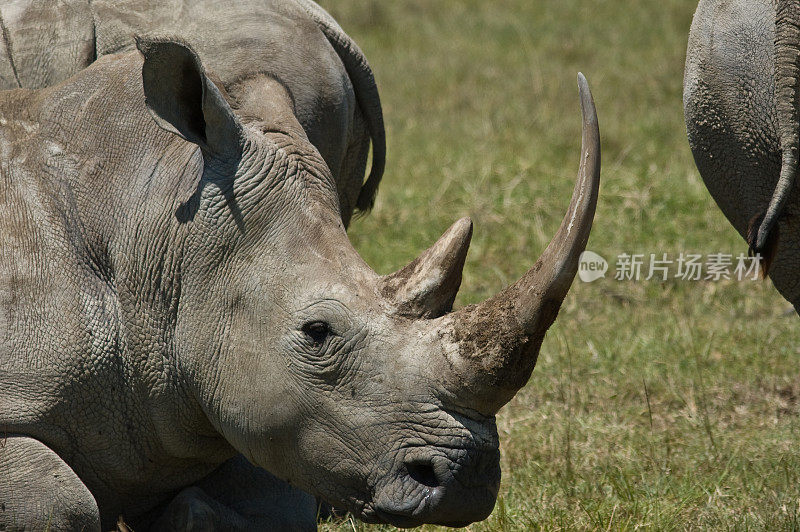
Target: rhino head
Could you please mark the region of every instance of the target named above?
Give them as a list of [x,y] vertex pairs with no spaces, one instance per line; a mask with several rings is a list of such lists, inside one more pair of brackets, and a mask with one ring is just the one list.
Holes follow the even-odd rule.
[[190,47],[172,40],[140,39],[137,44],[144,57],[142,75],[147,107],[158,124],[200,147],[204,168],[198,191],[187,208],[192,214],[181,270],[181,292],[175,329],[176,365],[189,397],[206,418],[210,431],[260,467],[365,519],[406,527],[428,522],[455,526],[486,518],[494,507],[500,480],[498,440],[494,414],[528,381],[546,330],[552,324],[573,279],[591,227],[598,192],[600,159],[599,133],[593,101],[584,77],[578,76],[584,122],[580,172],[566,218],[541,257],[519,281],[480,304],[451,312],[473,227],[469,218],[458,220],[433,246],[397,273],[382,277],[374,272],[351,247],[339,214],[336,186],[326,166],[295,118],[291,97],[278,80],[259,84],[272,89],[250,96],[268,111],[269,123],[239,118]]

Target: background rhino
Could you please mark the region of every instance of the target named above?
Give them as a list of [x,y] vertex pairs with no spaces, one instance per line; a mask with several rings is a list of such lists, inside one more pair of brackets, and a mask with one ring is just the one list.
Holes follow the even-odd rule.
[[[133,35],[147,33],[178,35],[193,43],[202,59],[218,77],[240,115],[264,119],[269,110],[263,103],[269,99],[270,78],[276,78],[285,84],[293,100],[294,113],[313,145],[319,150],[338,185],[341,214],[346,226],[355,209],[368,210],[372,205],[384,169],[385,137],[379,96],[369,64],[360,49],[325,11],[310,0],[240,0],[224,3],[207,0],[171,0],[160,2],[141,0],[24,0],[0,3],[0,28],[2,32],[0,55],[0,89],[46,87],[64,80],[87,66],[100,56],[134,49]],[[373,143],[372,167],[369,178],[362,186],[371,136]]]
[[795,184],[797,171],[800,122],[798,118],[798,84],[800,80],[800,4],[791,0],[701,0],[693,20],[687,52],[684,85],[684,106],[687,132],[696,164],[707,187],[727,218],[755,251],[766,257],[765,266],[778,291],[800,312],[800,195]]
[[303,501],[283,484],[269,484],[258,469],[234,458],[238,453],[285,480],[369,520],[408,526],[429,522],[457,525],[484,518],[493,508],[499,481],[498,446],[494,415],[530,377],[543,338],[569,288],[590,231],[598,191],[600,152],[596,115],[585,80],[579,77],[585,126],[580,171],[570,207],[560,229],[537,263],[516,283],[481,304],[450,312],[471,234],[470,220],[459,220],[435,245],[398,273],[380,278],[357,256],[344,231],[334,178],[295,117],[289,92],[271,77],[266,120],[236,114],[194,52],[179,40],[141,40],[143,58],[136,52],[105,56],[64,83],[41,91],[8,91],[0,97],[2,164],[0,231],[0,423],[8,433],[0,458],[3,526],[106,529],[123,513],[135,528],[200,526],[241,527],[313,526],[313,516],[280,500]]

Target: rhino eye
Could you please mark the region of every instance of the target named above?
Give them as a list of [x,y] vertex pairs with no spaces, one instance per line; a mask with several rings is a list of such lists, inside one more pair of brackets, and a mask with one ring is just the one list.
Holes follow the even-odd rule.
[[316,321],[305,324],[302,328],[303,331],[313,343],[314,347],[319,347],[324,343],[330,332],[329,324],[321,321]]

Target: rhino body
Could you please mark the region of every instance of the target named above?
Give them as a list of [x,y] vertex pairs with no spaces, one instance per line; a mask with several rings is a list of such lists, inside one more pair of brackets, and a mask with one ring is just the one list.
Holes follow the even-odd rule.
[[451,312],[472,230],[469,219],[460,220],[420,257],[395,274],[379,277],[360,258],[347,240],[336,181],[323,156],[306,135],[287,84],[270,75],[261,80],[263,116],[242,115],[217,75],[206,69],[198,53],[180,38],[139,39],[138,50],[104,56],[62,83],[40,90],[17,89],[0,94],[0,423],[6,435],[0,454],[0,524],[7,529],[41,528],[98,530],[112,528],[120,515],[137,530],[314,528],[314,501],[293,485],[370,521],[410,527],[429,522],[457,526],[487,517],[495,503],[500,477],[495,414],[530,377],[543,338],[569,288],[590,231],[599,185],[599,136],[594,106],[584,78],[579,78],[585,127],[580,170],[567,216],[537,264],[517,282],[483,303]]
[[693,20],[687,52],[684,86],[684,110],[689,141],[696,164],[709,191],[730,222],[753,249],[766,258],[765,265],[776,288],[800,313],[800,192],[796,185],[798,138],[798,56],[800,52],[800,6],[793,0],[701,0]]
[[[0,3],[0,24],[3,38],[0,44],[0,89],[26,88],[39,89],[64,81],[102,56],[134,49],[134,34],[165,34],[179,36],[194,45],[203,61],[218,77],[240,115],[264,119],[269,110],[261,104],[268,96],[269,78],[279,79],[286,85],[292,97],[296,116],[313,145],[320,151],[338,184],[341,213],[346,226],[356,209],[365,210],[371,207],[383,170],[385,144],[380,102],[370,67],[359,48],[327,13],[310,0],[244,0],[235,2],[176,0],[153,2],[145,0],[65,0],[25,0]],[[362,188],[371,136],[374,142],[373,167],[369,179]]]

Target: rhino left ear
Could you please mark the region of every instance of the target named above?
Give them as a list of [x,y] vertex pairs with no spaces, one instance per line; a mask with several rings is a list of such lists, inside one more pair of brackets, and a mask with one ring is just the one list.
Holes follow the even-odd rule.
[[209,78],[197,54],[187,43],[175,38],[152,38],[136,36],[136,46],[143,55],[142,78],[146,105],[157,124],[162,128],[200,146],[205,154],[228,159],[241,155],[244,136],[242,126],[218,88]]

